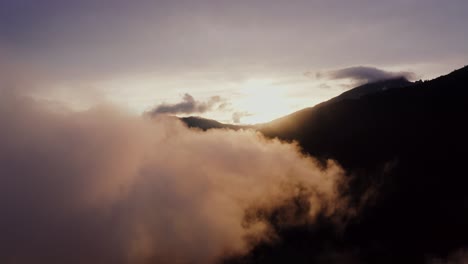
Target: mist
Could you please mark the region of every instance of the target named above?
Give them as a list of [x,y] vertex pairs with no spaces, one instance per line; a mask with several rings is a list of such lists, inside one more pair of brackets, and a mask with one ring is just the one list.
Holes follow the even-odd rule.
[[245,254],[258,243],[278,240],[268,221],[257,212],[269,212],[279,207],[287,209],[290,200],[300,197],[305,204],[306,211],[299,217],[290,209],[281,220],[282,225],[313,224],[318,214],[330,218],[353,213],[339,190],[346,187],[345,172],[332,160],[324,166],[311,157],[303,155],[297,145],[269,139],[254,131],[211,130],[206,132],[187,128],[176,118],[160,115],[154,117],[133,115],[124,109],[104,102],[82,112],[73,111],[60,104],[36,100],[19,94],[3,92],[0,101],[0,234],[0,263],[214,263],[230,256]]

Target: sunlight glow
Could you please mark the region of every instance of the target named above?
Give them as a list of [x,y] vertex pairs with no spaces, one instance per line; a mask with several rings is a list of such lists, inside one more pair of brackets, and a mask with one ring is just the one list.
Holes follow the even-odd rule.
[[242,109],[251,115],[242,118],[242,123],[249,123],[247,124],[267,122],[286,114],[293,110],[286,104],[287,90],[281,87],[272,85],[273,81],[271,80],[250,80],[245,83],[241,89],[242,98],[236,103],[236,108]]

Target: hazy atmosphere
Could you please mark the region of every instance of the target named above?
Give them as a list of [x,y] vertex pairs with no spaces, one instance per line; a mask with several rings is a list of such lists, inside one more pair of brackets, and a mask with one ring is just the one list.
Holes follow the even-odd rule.
[[411,0],[377,1],[365,0],[229,1],[219,0],[131,1],[115,0],[0,0],[0,263],[11,264],[156,264],[344,263],[398,263],[449,264],[468,263],[468,176],[465,169],[468,145],[464,124],[468,109],[468,0]]

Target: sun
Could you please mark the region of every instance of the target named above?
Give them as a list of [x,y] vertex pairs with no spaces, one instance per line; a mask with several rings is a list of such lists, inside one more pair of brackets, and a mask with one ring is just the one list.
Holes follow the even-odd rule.
[[240,90],[241,97],[238,101],[237,107],[250,115],[243,117],[242,123],[251,124],[267,122],[284,115],[290,112],[291,110],[287,103],[287,97],[285,88],[274,85],[274,81],[261,79],[263,80],[250,80],[243,84]]

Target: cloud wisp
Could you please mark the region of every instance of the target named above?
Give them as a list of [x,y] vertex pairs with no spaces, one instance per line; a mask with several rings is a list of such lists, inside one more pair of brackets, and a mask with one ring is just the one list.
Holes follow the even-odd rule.
[[315,160],[300,153],[296,145],[268,139],[253,131],[212,130],[205,132],[186,128],[178,119],[162,115],[151,118],[132,115],[121,109],[104,104],[82,112],[76,112],[11,93],[0,97],[0,209],[2,216],[0,220],[0,262],[25,264],[34,263],[133,263],[213,263],[227,256],[247,253],[257,242],[273,240],[275,235],[268,222],[252,214],[252,208],[264,211],[271,211],[300,195],[307,204],[307,210],[302,219],[284,218],[284,224],[313,223],[317,214],[329,216],[348,212],[346,201],[340,194],[339,189],[345,181],[343,170],[331,160],[326,168],[318,167]]
[[172,104],[168,104],[164,103],[159,105],[149,112],[153,115],[162,114],[183,114],[204,113],[213,110],[217,106],[222,109],[225,105],[225,100],[219,96],[212,96],[205,102],[195,100],[194,97],[187,93],[183,95],[182,102]]
[[241,112],[235,111],[237,112],[233,112],[232,116],[232,120],[234,124],[238,124],[241,123],[241,119],[244,117],[252,116],[254,114],[248,113],[250,112],[242,111]]
[[[415,76],[413,72],[406,72],[404,71],[400,72],[396,72],[388,71],[374,67],[360,66],[351,67],[328,71],[320,72],[315,73],[315,77],[318,79],[339,80],[344,79],[348,79],[358,83],[368,83],[391,79],[400,78],[413,79]],[[309,77],[312,73],[306,73]]]

